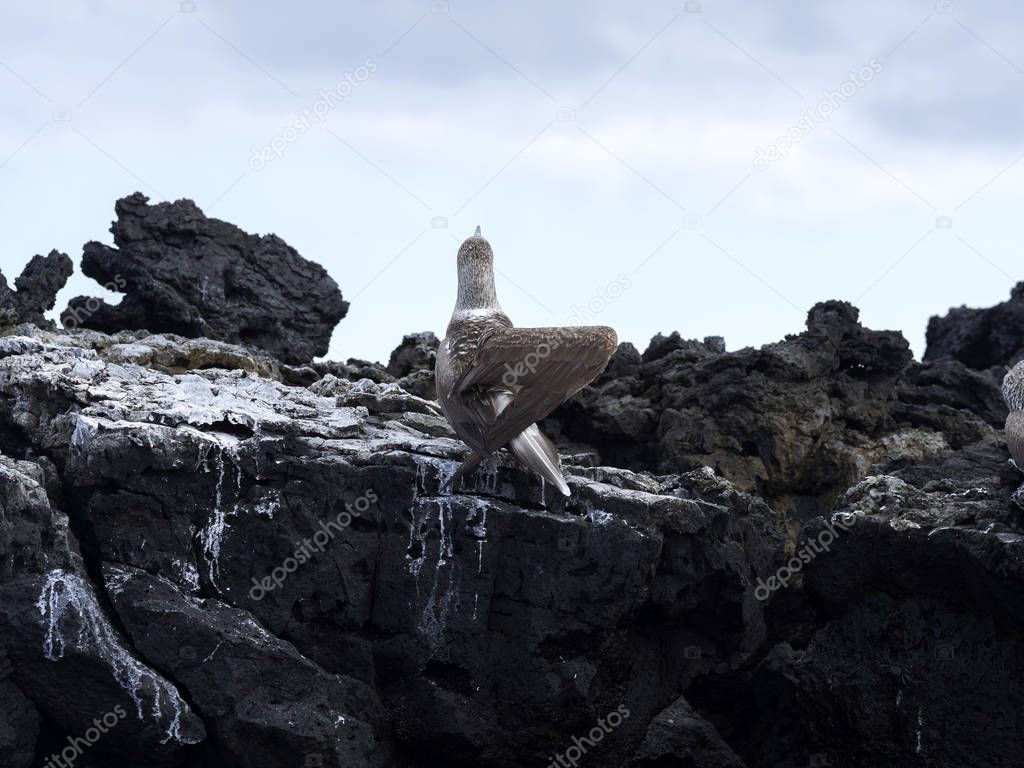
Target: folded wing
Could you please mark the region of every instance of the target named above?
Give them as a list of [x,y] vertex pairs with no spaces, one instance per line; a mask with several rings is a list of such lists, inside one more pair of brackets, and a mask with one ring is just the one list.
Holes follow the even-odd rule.
[[[455,392],[476,416],[480,445],[473,447],[489,454],[499,449],[592,381],[604,368],[617,347],[617,336],[611,328],[599,326],[585,327],[517,328],[497,328],[482,337],[473,363],[455,384]],[[478,403],[495,401],[486,394],[500,390],[503,396],[496,399],[504,405],[499,409],[473,407]]]

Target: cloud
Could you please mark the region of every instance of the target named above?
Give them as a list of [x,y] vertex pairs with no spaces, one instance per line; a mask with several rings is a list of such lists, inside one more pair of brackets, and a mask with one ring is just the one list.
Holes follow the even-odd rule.
[[[725,335],[730,345],[763,343],[800,329],[809,304],[830,297],[860,299],[865,322],[903,329],[920,354],[926,318],[954,304],[999,302],[1010,290],[1023,149],[1017,141],[1024,63],[1013,60],[1024,11],[1007,1],[938,15],[934,3],[795,2],[777,5],[705,0],[697,13],[675,0],[628,8],[612,2],[483,5],[451,0],[447,13],[433,13],[430,0],[383,5],[310,3],[291,9],[260,0],[245,7],[199,0],[195,13],[179,13],[179,3],[70,2],[15,5],[0,35],[0,220],[6,240],[0,264],[9,277],[33,254],[58,246],[76,258],[86,239],[107,240],[114,199],[139,189],[151,196],[191,197],[209,213],[255,232],[275,232],[330,271],[354,305],[335,335],[330,355],[383,359],[406,331],[444,328],[455,297],[453,257],[460,239],[482,223],[498,254],[500,296],[512,318],[523,325],[562,322],[570,307],[668,243],[637,272],[631,289],[601,317],[641,347],[655,331]],[[875,57],[882,71],[764,172],[754,169],[755,149],[775,142],[830,90]],[[252,148],[264,146],[369,56],[380,69],[257,173],[248,166]],[[90,281],[76,274],[62,296],[96,292]],[[71,121],[54,121],[54,108],[71,106]],[[936,230],[936,217],[953,216],[953,230]],[[435,216],[447,217],[448,229],[431,228]]]

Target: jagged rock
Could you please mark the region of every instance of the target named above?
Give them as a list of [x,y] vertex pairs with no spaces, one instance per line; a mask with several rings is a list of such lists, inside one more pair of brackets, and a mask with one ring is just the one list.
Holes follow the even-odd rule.
[[652,720],[642,744],[629,766],[633,768],[656,768],[669,765],[691,765],[703,768],[746,768],[745,764],[723,741],[713,726],[695,713],[686,700],[681,696]]
[[398,379],[420,370],[433,370],[435,362],[439,341],[434,333],[428,331],[404,336],[402,342],[391,354],[387,368],[387,372],[392,376]]
[[[807,566],[804,585],[814,608],[827,620],[815,631],[805,651],[797,653],[790,673],[795,675],[798,700],[821,711],[822,719],[805,737],[834,758],[856,754],[862,764],[910,764],[911,754],[929,765],[999,766],[1024,756],[1024,737],[1015,726],[994,725],[1017,717],[1024,703],[1024,642],[1019,629],[1024,619],[1024,536],[1020,535],[1024,515],[1007,501],[1015,481],[1009,476],[991,476],[1001,463],[965,462],[958,472],[909,473],[906,481],[890,475],[870,476],[845,493],[835,512],[857,522],[838,536],[830,552],[814,557]],[[818,520],[804,531],[803,542],[820,535],[822,524]],[[988,447],[977,446],[978,456],[988,455]]]
[[992,307],[978,309],[965,307],[953,308],[944,316],[931,316],[927,327],[925,361],[937,360],[948,357],[958,360],[970,368],[985,370],[994,368],[1001,378],[1003,368],[1011,366],[1024,357],[1024,281],[1015,285],[1008,300]]
[[[855,482],[801,525],[708,467],[658,475],[564,461],[573,496],[566,500],[502,455],[483,463],[457,495],[443,492],[466,448],[451,435],[432,400],[407,391],[379,366],[335,368],[307,386],[290,386],[241,349],[194,342],[175,360],[170,337],[44,332],[26,325],[0,340],[0,449],[22,461],[0,460],[0,640],[13,661],[11,680],[42,716],[38,751],[76,732],[78,712],[125,698],[109,648],[117,648],[189,703],[188,728],[208,734],[200,745],[158,744],[167,731],[143,694],[143,719],[129,716],[100,742],[111,768],[138,764],[140,747],[151,761],[178,760],[189,768],[310,764],[515,767],[549,764],[620,705],[631,714],[585,753],[588,766],[746,765],[755,768],[882,765],[1000,766],[1024,754],[1017,726],[1023,688],[1024,513],[1008,500],[1019,481],[997,427],[1003,412],[992,378],[953,361],[910,364],[902,336],[860,328],[850,306],[832,302],[813,309],[806,332],[760,350],[723,353],[720,344],[663,337],[645,359],[625,344],[595,391],[620,408],[644,400],[653,415],[669,401],[709,418],[723,437],[760,423],[766,446],[779,434],[772,483],[804,489],[803,440],[822,443],[808,453],[830,488],[852,467]],[[67,588],[44,590],[55,568],[73,576],[81,597],[63,607],[64,662],[45,659],[46,627]],[[77,617],[98,617],[104,642],[80,642]],[[827,549],[798,557],[831,530]],[[689,400],[688,387],[717,402]],[[65,696],[85,683],[88,696]]]
[[[308,387],[314,394],[336,397],[338,406],[364,406],[375,412],[406,420],[413,414],[432,417],[444,421],[443,413],[436,401],[424,399],[405,390],[395,383],[379,384],[369,379],[360,379],[354,382],[343,379],[328,374]],[[450,427],[445,434],[454,435]]]
[[806,332],[757,349],[723,352],[724,344],[717,340],[685,341],[677,334],[655,337],[642,357],[630,344],[621,345],[603,376],[553,415],[560,433],[570,440],[595,447],[604,463],[676,473],[707,464],[748,492],[759,493],[804,520],[829,508],[833,500],[877,463],[899,456],[923,457],[947,452],[992,435],[1006,417],[995,380],[954,362],[913,364],[907,343],[899,332],[869,330],[860,325],[856,308],[834,300],[816,305],[809,312]]
[[439,342],[431,331],[405,335],[401,344],[393,350],[387,366],[353,358],[344,363],[329,361],[314,364],[313,369],[322,376],[330,376],[355,382],[366,379],[378,384],[396,384],[403,390],[421,398],[433,400],[436,396],[434,374],[434,363]]
[[304,364],[326,353],[332,330],[349,308],[336,284],[321,266],[303,258],[277,235],[251,236],[230,223],[208,218],[190,199],[150,205],[146,196],[137,193],[116,202],[117,219],[111,228],[116,248],[90,241],[83,248],[82,272],[126,294],[116,307],[94,298],[76,297],[62,314],[63,325],[113,332],[125,329],[143,329],[158,333],[173,333],[188,337],[205,337],[257,347],[290,364]]
[[320,376],[312,367],[287,365],[268,355],[259,353],[245,347],[205,338],[191,339],[171,334],[151,334],[146,331],[123,331],[110,335],[95,331],[56,331],[35,330],[27,326],[16,326],[8,330],[9,336],[0,337],[0,349],[37,346],[41,343],[70,345],[93,350],[104,361],[121,365],[132,364],[172,374],[202,369],[219,368],[230,370],[242,370],[289,384],[306,385],[318,380]]
[[376,383],[395,383],[395,378],[389,374],[383,366],[379,364],[350,357],[347,362],[343,363],[336,361],[326,361],[314,363],[312,367],[322,376],[331,375],[337,378],[353,381],[368,379]]
[[[62,501],[86,539],[91,572],[105,571],[112,609],[144,660],[172,675],[210,731],[221,765],[293,765],[296,750],[334,755],[326,714],[289,727],[267,700],[244,695],[259,673],[269,681],[292,666],[306,676],[291,683],[289,712],[345,715],[358,735],[347,765],[387,763],[394,740],[406,751],[442,754],[453,764],[526,765],[555,753],[602,714],[624,703],[634,714],[592,754],[591,765],[621,765],[635,750],[651,721],[698,675],[741,666],[764,640],[764,625],[751,589],[772,567],[782,548],[767,507],[705,471],[657,479],[611,468],[568,467],[573,498],[564,500],[509,460],[490,461],[469,479],[465,495],[440,494],[465,450],[460,442],[419,429],[437,406],[390,385],[323,379],[309,391],[240,371],[206,370],[175,374],[106,361],[95,351],[50,337],[12,340],[0,350],[0,415],[36,450],[45,450],[69,489]],[[208,655],[223,641],[210,663],[196,670],[174,655],[184,645]],[[251,665],[253,677],[229,675],[214,665],[221,653],[227,670],[235,657]],[[325,544],[301,565],[289,561],[303,541]],[[329,542],[316,533],[355,509]],[[300,679],[318,681],[300,698]],[[250,751],[279,737],[283,746]],[[251,701],[242,718],[237,701]]]
[[[171,764],[187,746],[201,742],[206,735],[203,725],[180,695],[175,685],[136,654],[112,621],[88,575],[66,514],[52,507],[43,486],[43,470],[36,464],[0,456],[0,495],[4,509],[0,538],[0,640],[10,661],[10,679],[41,713],[73,738],[86,739],[101,754],[115,746],[112,739],[93,738],[97,719],[117,734],[115,753],[160,765]],[[21,715],[22,723],[31,730],[31,715]],[[62,742],[54,751],[58,754],[67,744]]]
[[436,383],[433,371],[420,370],[412,373],[399,379],[397,383],[400,387],[409,392],[426,399],[436,399]]
[[[215,599],[203,600],[188,594],[169,581],[126,566],[105,565],[104,579],[111,598],[137,649],[186,687],[219,745],[222,757],[233,765],[257,768],[274,765],[314,764],[358,767],[382,764],[375,752],[373,731],[366,721],[381,723],[383,714],[378,699],[370,686],[340,675],[332,675],[304,657],[290,644],[266,632],[247,611],[236,609]],[[153,631],[168,624],[182,629],[178,632]]]
[[10,326],[22,323],[30,323],[38,326],[53,327],[53,322],[45,319],[44,313],[54,307],[57,294],[74,271],[70,257],[53,249],[47,256],[37,255],[32,258],[15,281],[16,291],[11,291],[4,276],[0,273],[0,326]]
[[953,449],[957,449],[986,438],[1005,421],[1007,410],[1001,396],[998,381],[990,373],[976,371],[953,359],[943,359],[932,362],[911,364],[895,391],[896,401],[893,405],[892,416],[897,423],[941,433]]
[[1024,619],[1024,514],[1007,500],[1018,480],[998,453],[1006,449],[995,438],[944,456],[898,460],[886,467],[891,474],[869,475],[844,494],[829,517],[809,520],[789,554],[788,571],[778,571],[767,596],[768,636],[779,640],[755,667],[697,683],[686,696],[716,728],[724,739],[748,764],[769,766],[966,765],[995,768],[1024,755],[1024,738],[1014,724],[1023,703],[1024,657],[1020,628]]

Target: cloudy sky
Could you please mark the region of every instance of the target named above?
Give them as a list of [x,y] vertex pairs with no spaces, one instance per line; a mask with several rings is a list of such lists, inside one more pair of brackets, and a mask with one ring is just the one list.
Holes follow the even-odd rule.
[[[156,200],[193,199],[208,214],[258,233],[274,232],[330,271],[353,306],[334,334],[329,357],[385,359],[404,333],[429,329],[442,334],[454,303],[456,246],[478,223],[495,248],[501,303],[517,325],[556,325],[590,317],[643,349],[652,334],[677,330],[687,337],[723,335],[730,349],[771,342],[800,329],[813,302],[838,297],[856,303],[868,327],[901,329],[920,356],[928,317],[955,305],[986,306],[1003,300],[1022,273],[1017,266],[1024,150],[1024,7],[1015,2],[818,0],[597,2],[245,2],[154,0],[44,0],[6,5],[0,33],[0,267],[11,281],[31,255],[59,248],[79,262],[85,240],[109,241],[114,199],[139,190]],[[77,272],[58,300],[104,290]]]

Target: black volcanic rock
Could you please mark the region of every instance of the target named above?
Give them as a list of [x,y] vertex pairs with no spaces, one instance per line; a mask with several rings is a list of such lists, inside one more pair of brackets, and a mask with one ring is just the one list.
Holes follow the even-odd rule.
[[[203,741],[207,732],[175,685],[136,653],[103,606],[103,590],[93,585],[65,512],[55,508],[46,494],[43,468],[35,462],[16,461],[0,456],[0,494],[4,512],[0,535],[0,640],[9,662],[9,679],[0,683],[12,693],[7,723],[18,722],[27,729],[18,739],[30,736],[39,720],[34,711],[42,713],[49,724],[73,737],[82,737],[97,719],[111,714],[119,743],[113,751],[121,756],[147,760],[151,765],[170,765],[189,745]],[[0,742],[12,766],[29,766],[34,750],[26,750],[6,735]],[[110,740],[96,744],[100,754],[116,746]],[[26,708],[22,697],[34,705]],[[52,749],[58,753],[66,742]]]
[[109,332],[132,329],[222,340],[264,349],[285,363],[301,364],[326,353],[333,328],[349,309],[337,285],[320,265],[307,260],[276,235],[252,236],[231,224],[206,217],[190,199],[150,205],[146,197],[138,192],[115,203],[117,218],[111,228],[116,248],[90,241],[83,248],[82,272],[126,296],[115,307],[93,298],[76,297],[61,315],[66,327],[83,327]]
[[[809,562],[804,581],[808,598],[826,620],[814,633],[805,649],[797,653],[791,672],[798,680],[799,698],[822,714],[819,722],[803,733],[810,742],[816,730],[829,737],[818,742],[820,751],[834,758],[858,752],[868,765],[906,765],[911,751],[928,765],[994,766],[1017,762],[1024,756],[1024,734],[1017,728],[1002,729],[990,724],[1018,716],[1024,704],[1024,595],[1019,587],[1024,576],[1024,541],[1021,512],[1007,506],[1005,484],[993,479],[991,463],[976,463],[951,472],[948,464],[918,474],[909,483],[893,475],[871,476],[849,490],[837,505],[835,515],[848,515],[857,522],[840,535],[830,552]],[[803,541],[821,534],[822,521],[805,529]]]
[[[567,501],[503,457],[473,474],[463,495],[440,493],[464,452],[459,442],[434,431],[443,421],[436,405],[392,385],[325,377],[305,390],[247,372],[210,369],[175,374],[112,362],[116,343],[79,347],[76,336],[36,333],[0,338],[0,443],[9,454],[47,454],[46,465],[61,478],[52,502],[35,489],[39,511],[11,531],[32,553],[47,530],[68,540],[60,551],[81,549],[85,566],[75,566],[83,590],[96,595],[95,610],[129,640],[134,654],[172,680],[205,726],[207,740],[184,751],[172,741],[164,749],[192,766],[291,766],[312,754],[331,766],[434,765],[439,754],[451,765],[543,765],[621,704],[632,714],[588,756],[588,765],[625,764],[646,737],[649,754],[673,754],[714,737],[695,711],[688,721],[691,738],[648,727],[696,676],[744,665],[764,640],[763,608],[752,596],[753,584],[771,569],[782,551],[768,507],[706,471],[657,479],[609,468],[569,468],[573,497]],[[45,716],[46,730],[73,733],[79,722],[60,712],[58,690],[28,683],[36,677],[72,684],[61,666],[48,661],[36,606],[56,561],[33,566],[31,581],[1,581],[0,638],[22,671],[19,688]],[[328,529],[334,536],[300,565],[291,560],[300,543]],[[133,748],[111,735],[103,747],[126,762]],[[72,644],[74,611],[58,637]],[[126,720],[143,727],[133,708]],[[153,359],[140,348],[133,360]]]
[[405,335],[400,345],[392,351],[387,366],[350,357],[346,362],[324,361],[313,364],[312,368],[321,376],[329,375],[355,382],[365,378],[377,384],[395,383],[404,390],[419,397],[432,399],[436,397],[434,373],[434,365],[439,341],[434,333],[428,331]]
[[0,647],[0,764],[7,766],[26,766],[30,764],[36,751],[37,740],[39,735],[40,714],[32,703],[9,678],[11,671],[11,665]]
[[398,379],[420,370],[433,370],[439,341],[434,333],[428,331],[404,336],[401,344],[391,353],[387,370],[390,375]]
[[686,341],[677,334],[655,337],[641,357],[630,344],[621,344],[604,375],[553,414],[554,432],[573,442],[595,447],[604,462],[637,470],[645,468],[664,473],[683,472],[707,464],[745,491],[761,495],[803,518],[817,514],[876,463],[898,455],[921,457],[944,452],[981,439],[1000,426],[1006,415],[994,377],[969,370],[956,361],[914,364],[906,341],[899,332],[870,330],[859,325],[857,309],[845,302],[831,301],[815,305],[809,312],[806,331],[760,348],[725,352],[721,340]]
[[402,388],[419,396],[431,399],[436,398],[436,388],[434,374],[434,367],[439,341],[434,333],[430,331],[406,335],[399,346],[391,354],[387,368],[388,373],[396,378]]
[[995,429],[1001,429],[1007,414],[1007,409],[1000,392],[999,381],[988,372],[975,370],[954,359],[947,358],[935,361],[910,364],[896,388],[891,413],[894,420],[899,424],[931,430],[941,434],[952,448],[960,448],[986,438]]
[[[992,437],[942,457],[900,458],[884,465],[843,494],[829,514],[806,522],[788,554],[787,584],[767,592],[768,649],[753,667],[699,682],[687,692],[687,699],[748,764],[768,766],[1003,766],[1024,757],[1024,736],[1008,721],[1019,717],[1024,679],[1024,599],[1020,588],[1024,575],[1024,514],[1007,500],[1020,475],[1005,464],[1006,446],[999,437]],[[992,740],[979,734],[1000,734]]]
[[712,725],[695,713],[684,697],[680,697],[652,720],[646,735],[629,768],[655,768],[672,765],[691,765],[706,768],[745,768],[745,764],[723,740]]
[[[951,359],[914,364],[900,334],[863,329],[850,305],[829,301],[811,310],[807,331],[760,349],[724,353],[721,341],[662,337],[646,357],[624,343],[601,380],[551,422],[584,433],[605,455],[652,463],[663,475],[565,462],[573,496],[565,499],[503,455],[487,462],[453,495],[442,490],[464,454],[434,401],[405,389],[430,368],[430,337],[407,336],[387,369],[361,360],[294,368],[225,342],[143,333],[51,332],[23,324],[0,337],[0,681],[0,763],[26,768],[83,733],[91,719],[120,704],[127,714],[93,749],[106,768],[152,764],[199,768],[284,766],[538,768],[587,749],[578,763],[596,768],[874,766],[1004,766],[1024,758],[1019,719],[1024,703],[1024,514],[1008,498],[1020,481],[998,427],[1004,414],[992,376]],[[684,418],[703,428],[721,474],[678,448],[662,423]],[[771,470],[762,486],[781,492],[774,507],[741,487],[754,460]],[[583,741],[615,710],[630,713],[593,742]],[[793,499],[819,491],[793,518]],[[755,457],[741,435],[767,451]]]
[[16,292],[11,290],[4,276],[0,273],[0,327],[28,323],[43,327],[53,327],[53,322],[45,319],[44,313],[55,306],[56,296],[73,272],[72,262],[66,254],[53,250],[47,256],[37,255],[32,258],[15,281]]
[[925,361],[952,358],[971,368],[983,370],[993,368],[1010,367],[1024,357],[1024,281],[1012,288],[1009,300],[988,308],[979,309],[963,307],[953,308],[944,316],[930,317],[926,334],[927,347],[924,356]]
[[[384,714],[375,692],[364,683],[326,671],[302,656],[293,645],[266,632],[249,613],[215,599],[198,599],[168,579],[153,576],[137,568],[109,564],[104,566],[104,581],[118,616],[125,624],[136,648],[189,690],[198,709],[231,763],[253,768],[296,763],[295,756],[315,756],[322,765],[355,766],[378,763],[371,721],[380,728]],[[181,629],[176,632],[153,632],[151,627],[170,624]]]

